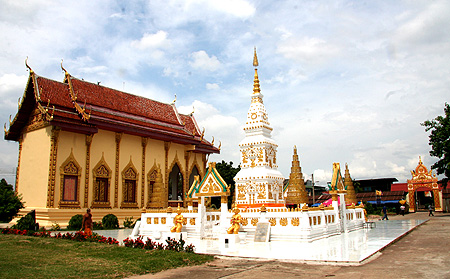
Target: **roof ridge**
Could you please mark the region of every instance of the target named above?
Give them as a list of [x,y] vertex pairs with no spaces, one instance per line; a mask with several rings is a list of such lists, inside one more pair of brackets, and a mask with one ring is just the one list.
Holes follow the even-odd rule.
[[79,81],[84,83],[93,84],[91,85],[102,87],[111,90],[113,90],[120,93],[141,98],[145,98],[145,99],[153,101],[161,104],[170,106],[171,104],[152,99],[147,97],[142,96],[127,92],[117,89],[100,84],[84,80],[85,79],[80,79],[71,75],[71,78]]

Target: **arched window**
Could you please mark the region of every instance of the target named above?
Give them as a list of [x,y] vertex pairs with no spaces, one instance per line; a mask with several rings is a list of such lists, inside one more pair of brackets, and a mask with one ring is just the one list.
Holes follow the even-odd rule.
[[93,182],[94,186],[93,189],[93,197],[92,208],[111,208],[110,203],[110,188],[111,174],[111,170],[102,156],[101,160],[96,165],[93,170]]
[[137,192],[138,178],[138,174],[137,170],[134,166],[130,157],[130,161],[122,172],[122,194],[123,198],[122,199],[122,203],[121,207],[133,208],[138,207],[137,202]]
[[80,186],[79,186],[81,178],[81,168],[74,157],[72,151],[69,156],[60,167],[60,196],[59,207],[70,208],[80,208],[79,195],[80,189],[79,191]]
[[178,165],[179,164],[175,164],[172,169],[169,175],[168,196],[168,200],[175,200],[182,201],[183,199],[183,176]]

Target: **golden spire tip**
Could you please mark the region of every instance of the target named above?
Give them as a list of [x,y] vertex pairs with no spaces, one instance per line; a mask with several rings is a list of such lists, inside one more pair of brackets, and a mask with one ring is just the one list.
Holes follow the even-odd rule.
[[259,66],[258,60],[257,58],[256,47],[254,47],[254,51],[253,66],[255,67]]

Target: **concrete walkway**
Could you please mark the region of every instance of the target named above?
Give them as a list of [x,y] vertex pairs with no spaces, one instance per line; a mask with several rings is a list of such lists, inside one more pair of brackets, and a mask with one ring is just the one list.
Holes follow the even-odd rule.
[[342,278],[450,278],[450,214],[441,214],[435,213],[435,217],[428,217],[428,212],[419,212],[412,214],[408,214],[404,216],[389,216],[390,220],[415,219],[423,220],[429,218],[430,220],[412,231],[399,240],[374,255],[359,266],[342,266],[337,264],[317,265],[287,262],[279,260],[250,260],[239,258],[218,258],[212,262],[200,266],[186,267],[164,271],[153,275],[152,274],[130,277],[142,279],[149,278],[205,279],[210,278],[242,278],[246,279],[255,278],[261,279],[268,278],[323,278],[327,277]]

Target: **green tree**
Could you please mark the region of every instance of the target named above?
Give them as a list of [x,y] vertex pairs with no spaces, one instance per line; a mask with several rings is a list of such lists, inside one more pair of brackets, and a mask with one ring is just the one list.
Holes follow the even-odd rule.
[[224,180],[227,184],[228,185],[230,185],[230,196],[228,200],[228,206],[231,207],[235,191],[235,183],[234,178],[236,175],[240,170],[240,166],[236,167],[233,167],[233,162],[231,161],[227,164],[223,159],[221,163],[216,163],[216,168]]
[[444,174],[443,184],[446,186],[448,181],[450,177],[450,105],[447,103],[445,103],[444,111],[446,116],[438,116],[432,120],[428,120],[420,124],[425,127],[425,131],[431,131],[429,138],[429,144],[431,147],[430,155],[438,158],[439,159],[436,163],[431,166],[431,168],[436,170],[438,174]]
[[21,196],[16,194],[14,190],[12,185],[8,184],[5,179],[1,179],[0,184],[0,222],[9,222],[16,216],[20,209],[24,208],[24,204],[23,204]]

